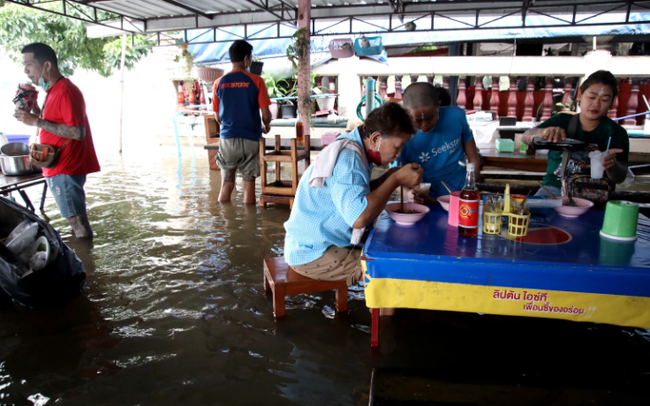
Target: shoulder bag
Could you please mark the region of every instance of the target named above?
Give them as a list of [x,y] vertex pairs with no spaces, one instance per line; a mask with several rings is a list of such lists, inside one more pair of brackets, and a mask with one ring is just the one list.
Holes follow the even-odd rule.
[[[31,144],[29,148],[29,153],[28,160],[31,165],[43,168],[52,168],[56,166],[62,149],[72,142],[72,139],[67,139],[60,148],[52,145],[36,143]],[[49,91],[45,99],[39,118],[42,118],[49,95]],[[62,77],[56,81],[52,87],[54,87]]]

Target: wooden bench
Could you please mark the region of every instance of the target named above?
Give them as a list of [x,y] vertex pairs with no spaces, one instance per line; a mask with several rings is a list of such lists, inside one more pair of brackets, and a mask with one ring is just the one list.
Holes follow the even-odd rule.
[[284,257],[272,257],[264,259],[264,286],[267,293],[272,291],[274,315],[277,318],[285,316],[285,296],[304,293],[308,293],[332,290],[336,290],[336,307],[338,312],[347,312],[347,284],[345,280],[339,281],[321,281],[305,277],[297,273],[285,262]]

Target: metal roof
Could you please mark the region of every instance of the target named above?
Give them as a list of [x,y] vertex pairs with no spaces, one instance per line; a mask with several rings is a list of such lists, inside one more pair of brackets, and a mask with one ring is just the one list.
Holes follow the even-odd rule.
[[[529,17],[542,18],[542,27],[561,27],[605,25],[650,24],[647,17],[650,1],[622,0],[504,0],[497,1],[478,0],[311,0],[312,35],[336,35],[344,33],[357,34],[377,32],[398,32],[406,30],[404,23],[412,21],[417,23],[416,31],[430,31],[464,29],[526,28],[533,24]],[[244,30],[234,35],[246,39],[284,37],[291,35],[283,31],[283,27],[295,29],[298,0],[32,0],[6,0],[13,3],[65,15],[113,30],[113,35],[125,32],[140,34],[192,30],[214,30],[216,42],[217,31],[237,27]],[[388,23],[375,24],[377,18]],[[109,30],[96,36],[112,34]]]

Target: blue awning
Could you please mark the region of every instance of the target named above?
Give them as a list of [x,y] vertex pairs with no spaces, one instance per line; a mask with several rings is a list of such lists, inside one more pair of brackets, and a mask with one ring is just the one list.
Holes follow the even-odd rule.
[[[415,46],[434,43],[439,44],[447,43],[523,39],[594,36],[643,35],[650,35],[650,24],[635,24],[633,20],[639,19],[644,20],[650,19],[650,13],[639,13],[626,25],[568,26],[548,27],[548,16],[540,16],[536,18],[529,16],[527,21],[528,27],[524,28],[505,28],[483,29],[446,29],[431,31],[421,31],[381,33],[371,34],[375,36],[382,36],[383,46],[398,46],[411,45]],[[207,64],[229,62],[228,51],[231,42],[190,45],[190,50],[195,56],[195,62]],[[256,40],[248,40],[254,48],[253,54],[261,59],[268,58],[281,57],[286,55],[286,49],[291,42],[290,38],[267,38]],[[350,38],[355,36],[344,34],[340,35],[313,36],[311,40],[311,54],[329,53],[328,45],[331,40],[337,38]],[[207,42],[211,36],[211,31],[194,30],[195,37],[191,42]],[[514,21],[504,17],[498,22],[504,26],[512,26]]]

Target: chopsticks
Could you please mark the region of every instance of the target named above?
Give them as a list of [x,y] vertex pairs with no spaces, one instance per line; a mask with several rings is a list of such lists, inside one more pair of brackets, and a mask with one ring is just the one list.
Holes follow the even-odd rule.
[[[404,202],[403,189],[403,185],[401,185],[400,188],[400,210],[403,214],[404,212]],[[402,163],[400,161],[400,168],[402,167]]]
[[539,185],[554,199],[558,199],[542,184],[542,183],[538,181]]
[[441,182],[443,185],[448,191],[451,196],[452,192],[451,190],[445,182],[441,180]]

